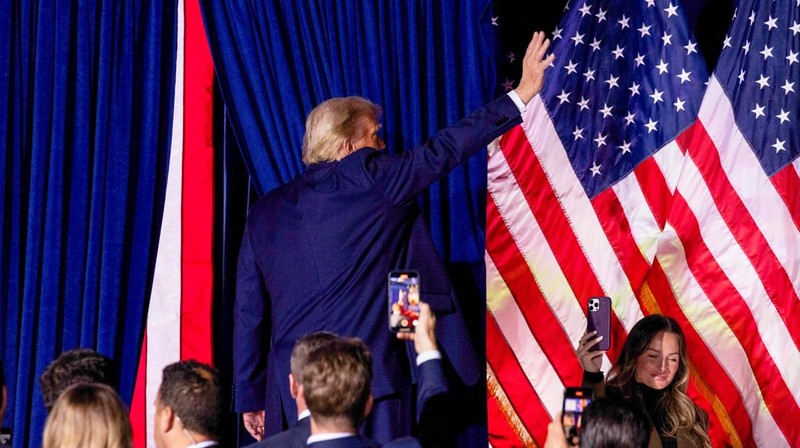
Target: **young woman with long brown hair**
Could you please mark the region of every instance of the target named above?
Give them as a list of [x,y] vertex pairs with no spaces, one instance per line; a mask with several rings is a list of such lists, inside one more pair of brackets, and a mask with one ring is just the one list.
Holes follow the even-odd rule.
[[613,365],[606,380],[600,370],[603,352],[588,350],[602,339],[593,332],[585,334],[580,341],[577,354],[584,371],[584,385],[592,387],[596,396],[606,396],[629,400],[649,416],[651,424],[650,448],[690,447],[711,448],[708,432],[708,421],[706,413],[693,403],[686,393],[689,375],[688,360],[684,335],[677,322],[672,318],[661,315],[649,315],[635,324],[624,343],[620,356]]

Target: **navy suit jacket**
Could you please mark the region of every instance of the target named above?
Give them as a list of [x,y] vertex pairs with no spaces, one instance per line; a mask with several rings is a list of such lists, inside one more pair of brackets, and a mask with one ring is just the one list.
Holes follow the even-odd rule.
[[479,366],[461,313],[416,201],[421,193],[483,147],[521,121],[520,112],[506,94],[441,132],[420,147],[394,156],[365,147],[336,162],[311,164],[303,174],[259,199],[250,210],[239,254],[234,325],[235,406],[238,412],[266,409],[266,435],[282,431],[282,421],[296,420],[296,408],[288,389],[289,359],[296,338],[321,329],[361,338],[370,348],[374,358],[373,393],[377,399],[410,386],[412,378],[406,343],[393,337],[388,328],[387,273],[395,269],[414,269],[421,273],[421,299],[428,302],[437,316],[437,335],[440,347],[466,384],[473,384],[479,380]]
[[[371,440],[362,436],[350,437],[318,442],[307,445],[310,448],[381,448],[381,445],[377,444]],[[421,448],[420,443],[415,439],[411,437],[406,437],[401,439],[395,440],[383,445],[382,448]]]
[[433,359],[423,363],[418,368],[417,410],[417,421],[419,422],[425,408],[432,398],[449,393],[449,391],[443,372],[440,360]]
[[310,417],[306,417],[296,422],[292,428],[269,437],[255,444],[248,445],[253,448],[304,448],[311,433],[310,426]]
[[[442,369],[441,361],[437,359],[432,359],[419,366],[419,383],[417,396],[418,422],[423,410],[431,399],[449,393],[445,378]],[[251,448],[304,448],[311,433],[309,416],[297,421],[296,426],[249,446]],[[415,447],[421,444],[414,438],[407,437],[392,441],[383,447],[388,448],[394,448]],[[436,425],[436,421],[422,422],[431,426]],[[443,430],[439,426],[436,430]]]
[[380,445],[362,436],[352,436],[354,437],[349,437],[318,442],[306,445],[311,448],[380,448]]

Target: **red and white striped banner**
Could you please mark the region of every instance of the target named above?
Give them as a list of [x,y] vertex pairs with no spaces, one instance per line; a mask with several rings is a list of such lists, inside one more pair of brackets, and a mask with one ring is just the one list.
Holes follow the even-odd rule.
[[164,366],[182,360],[193,359],[210,364],[213,360],[212,327],[213,261],[213,160],[212,119],[214,73],[198,0],[178,0],[175,90],[172,135],[165,202],[146,328],[131,411],[135,447],[155,447],[153,428],[156,396]]

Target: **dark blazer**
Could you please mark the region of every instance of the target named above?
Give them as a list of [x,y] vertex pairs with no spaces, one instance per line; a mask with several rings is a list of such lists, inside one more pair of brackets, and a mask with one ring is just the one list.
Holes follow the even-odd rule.
[[[432,412],[422,413],[421,409],[426,408],[429,403],[437,403],[436,399],[449,393],[445,378],[442,371],[441,360],[434,359],[423,363],[419,368],[419,386],[417,396],[418,420],[420,420],[419,413],[429,416]],[[310,416],[301,419],[291,428],[254,444],[248,446],[252,448],[302,448],[306,446],[306,442],[311,433],[310,426]],[[398,448],[419,446],[419,442],[412,438],[403,438],[391,442],[383,447],[390,448]],[[436,424],[440,422],[432,415],[426,418],[428,426],[437,426],[435,431],[440,432],[444,429]]]
[[380,448],[380,446],[369,439],[362,436],[355,436],[318,442],[307,445],[310,448]]
[[458,414],[454,397],[449,391],[442,369],[442,363],[438,360],[430,360],[418,366],[417,409],[417,436],[421,445],[427,447],[457,447],[456,439],[459,423],[456,417]]
[[429,303],[437,316],[437,335],[440,347],[467,385],[479,381],[479,366],[461,313],[416,201],[423,191],[477,151],[521,121],[518,109],[506,94],[441,132],[420,147],[394,156],[365,147],[336,162],[311,164],[304,173],[258,200],[250,210],[239,255],[234,325],[235,406],[238,412],[266,409],[266,434],[281,431],[282,413],[286,421],[294,421],[297,411],[288,389],[289,359],[296,338],[321,329],[361,338],[370,348],[374,358],[373,392],[376,399],[409,387],[412,377],[406,342],[396,340],[389,332],[386,281],[389,270],[416,269],[421,275],[421,298]]
[[449,390],[442,369],[442,362],[436,358],[423,363],[418,367],[417,412],[417,421],[419,421],[424,412],[425,407],[436,397],[448,394]]
[[[318,442],[307,445],[310,448],[382,448],[380,445],[362,436],[355,436],[340,439]],[[417,440],[408,436],[388,443],[382,446],[384,448],[422,448]]]
[[306,417],[298,420],[294,426],[284,431],[267,438],[255,444],[248,446],[255,448],[305,448],[307,440],[311,433],[310,426],[310,417]]

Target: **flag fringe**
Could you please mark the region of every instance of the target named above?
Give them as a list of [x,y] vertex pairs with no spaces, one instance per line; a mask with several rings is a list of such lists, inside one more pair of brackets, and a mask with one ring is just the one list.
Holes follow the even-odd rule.
[[539,448],[525,426],[521,421],[509,400],[502,387],[499,383],[489,363],[485,365],[487,370],[486,383],[488,393],[494,398],[505,417],[509,425],[513,430],[522,442],[525,448]]

